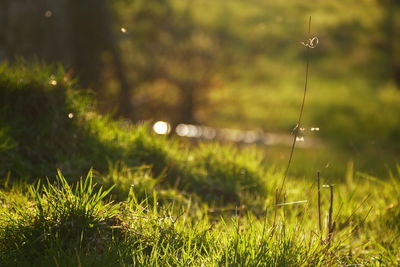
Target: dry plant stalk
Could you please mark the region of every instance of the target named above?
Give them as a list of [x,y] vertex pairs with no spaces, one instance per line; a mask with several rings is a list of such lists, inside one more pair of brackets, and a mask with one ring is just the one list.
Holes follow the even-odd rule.
[[317,180],[318,192],[317,190],[318,196],[318,219],[319,225],[320,237],[322,241],[322,228],[321,211],[321,194],[320,189],[321,191],[320,180],[320,173],[318,170],[317,175]]
[[296,143],[299,133],[301,126],[303,113],[307,91],[308,86],[309,66],[310,58],[309,54],[309,50],[316,47],[318,44],[318,38],[316,37],[311,38],[311,21],[312,17],[310,15],[309,19],[308,30],[308,41],[302,43],[306,48],[306,63],[305,82],[304,87],[303,96],[300,109],[299,116],[297,123],[293,131],[294,135],[290,153],[287,165],[279,192],[279,200],[282,196],[283,190],[286,182],[288,173],[292,160]]
[[327,239],[329,244],[332,242],[333,238],[333,234],[335,226],[335,222],[333,220],[333,210],[334,192],[334,186],[332,183],[330,186],[329,184],[330,192],[330,205],[328,219],[328,234]]

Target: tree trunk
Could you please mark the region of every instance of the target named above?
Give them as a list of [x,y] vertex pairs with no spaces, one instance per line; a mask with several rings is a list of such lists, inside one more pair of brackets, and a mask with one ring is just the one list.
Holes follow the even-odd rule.
[[395,82],[396,86],[400,89],[400,36],[400,27],[399,23],[400,3],[398,0],[388,0],[385,5],[386,12],[385,13],[384,30],[386,37],[387,45],[387,55],[389,63],[389,68],[390,78]]
[[7,38],[8,20],[8,0],[0,0],[0,61],[7,60],[8,58]]
[[130,87],[128,80],[125,74],[125,70],[121,59],[116,46],[114,42],[111,50],[114,63],[115,73],[119,82],[120,86],[119,97],[119,115],[125,117],[129,119],[134,120],[134,109],[133,104],[131,100]]
[[400,90],[400,20],[400,2],[397,0],[392,0],[393,6],[393,22],[392,20],[393,26],[392,30],[393,42],[392,47],[393,51],[392,64],[393,73],[394,80],[398,89]]
[[186,82],[184,83],[183,84],[182,92],[181,107],[181,112],[180,116],[179,116],[182,123],[196,124],[195,113],[195,97],[196,85],[191,82]]

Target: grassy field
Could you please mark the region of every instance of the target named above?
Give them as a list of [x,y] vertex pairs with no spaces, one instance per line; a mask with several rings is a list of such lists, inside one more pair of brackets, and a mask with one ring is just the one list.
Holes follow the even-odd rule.
[[[60,68],[20,63],[14,66],[1,65],[0,70],[0,173],[2,180],[0,195],[0,266],[342,266],[395,266],[400,264],[399,244],[400,224],[400,167],[387,172],[386,176],[376,177],[357,171],[351,161],[342,163],[347,171],[342,180],[328,175],[299,151],[295,151],[294,163],[307,164],[308,176],[289,175],[285,186],[281,188],[284,171],[281,164],[271,162],[264,152],[255,147],[237,148],[229,145],[211,144],[189,145],[174,138],[154,136],[145,125],[133,125],[98,114],[92,93],[81,89]],[[317,170],[321,170],[320,189],[317,180]]]
[[[353,162],[357,170],[377,176],[385,176],[399,161],[400,135],[399,131],[400,93],[391,76],[390,62],[399,58],[397,54],[390,54],[390,46],[397,46],[387,34],[387,19],[391,11],[389,2],[363,0],[353,3],[341,0],[333,2],[307,2],[296,0],[275,2],[259,0],[244,1],[206,0],[197,1],[168,0],[150,4],[145,1],[132,2],[120,1],[115,2],[115,11],[119,19],[115,27],[119,29],[121,25],[127,29],[127,33],[118,33],[121,52],[125,55],[124,60],[128,76],[136,85],[131,91],[137,110],[138,119],[190,122],[176,118],[181,113],[177,107],[182,99],[179,88],[188,81],[199,85],[192,100],[195,122],[203,125],[289,134],[295,126],[303,91],[306,56],[306,49],[301,43],[308,39],[308,18],[312,16],[310,37],[318,37],[319,43],[310,53],[310,78],[303,122],[304,128],[319,127],[321,131],[312,135],[308,130],[304,134],[306,143],[311,136],[323,140],[323,146],[310,150],[298,151],[293,165],[296,176],[314,175],[316,169],[324,170],[327,176],[344,180],[349,162]],[[103,90],[99,90],[99,98],[104,106],[109,104],[118,90],[112,80],[105,80]],[[287,160],[287,154],[280,148],[267,148],[268,161],[279,165]],[[154,78],[147,79],[149,73],[153,73]],[[310,160],[314,169],[308,168]],[[175,83],[169,79],[174,76]]]

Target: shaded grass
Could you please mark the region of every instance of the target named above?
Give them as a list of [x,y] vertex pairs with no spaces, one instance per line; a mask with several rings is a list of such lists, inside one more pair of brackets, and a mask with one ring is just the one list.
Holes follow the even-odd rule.
[[[151,135],[146,125],[135,126],[123,121],[116,121],[95,111],[96,104],[89,91],[80,89],[76,85],[60,67],[42,65],[37,63],[31,65],[22,62],[12,66],[0,65],[0,98],[1,102],[0,125],[0,135],[4,141],[0,142],[0,155],[1,163],[0,176],[4,176],[10,171],[12,179],[22,179],[32,182],[37,178],[52,177],[57,167],[72,181],[76,181],[82,173],[93,167],[98,172],[108,175],[109,165],[117,165],[120,161],[129,168],[140,168],[147,165],[148,178],[141,181],[151,187],[171,189],[193,193],[210,202],[239,202],[241,192],[252,192],[264,196],[266,192],[265,173],[260,155],[249,153],[242,155],[238,149],[215,145],[211,146],[202,146],[191,151],[173,139]],[[128,178],[123,187],[121,183],[120,190],[124,190],[126,196],[129,192],[128,185],[134,177]],[[110,184],[123,181],[111,174]]]
[[[1,152],[0,158],[2,163],[1,175],[11,170],[13,177],[31,180],[46,176],[53,177],[56,168],[60,168],[67,174],[76,178],[83,172],[87,171],[92,165],[101,166],[106,164],[105,155],[110,155],[121,153],[116,145],[99,142],[98,138],[90,133],[88,127],[81,127],[82,123],[92,110],[92,102],[89,91],[76,90],[74,82],[69,80],[61,67],[47,66],[39,64],[28,65],[23,62],[13,66],[0,65],[0,99],[1,103],[0,124],[4,137],[8,140]],[[90,157],[94,161],[87,161]]]

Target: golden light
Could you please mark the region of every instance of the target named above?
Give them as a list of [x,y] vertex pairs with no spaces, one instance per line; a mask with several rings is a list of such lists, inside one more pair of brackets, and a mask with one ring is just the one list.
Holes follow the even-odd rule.
[[171,129],[171,127],[169,123],[164,121],[157,121],[153,126],[153,128],[154,132],[161,135],[165,135],[169,133]]
[[57,85],[57,83],[55,75],[51,75],[49,80],[49,84],[55,86]]
[[180,124],[176,127],[176,131],[177,135],[182,136],[187,136],[188,132],[189,134],[189,129],[187,125],[185,124]]

